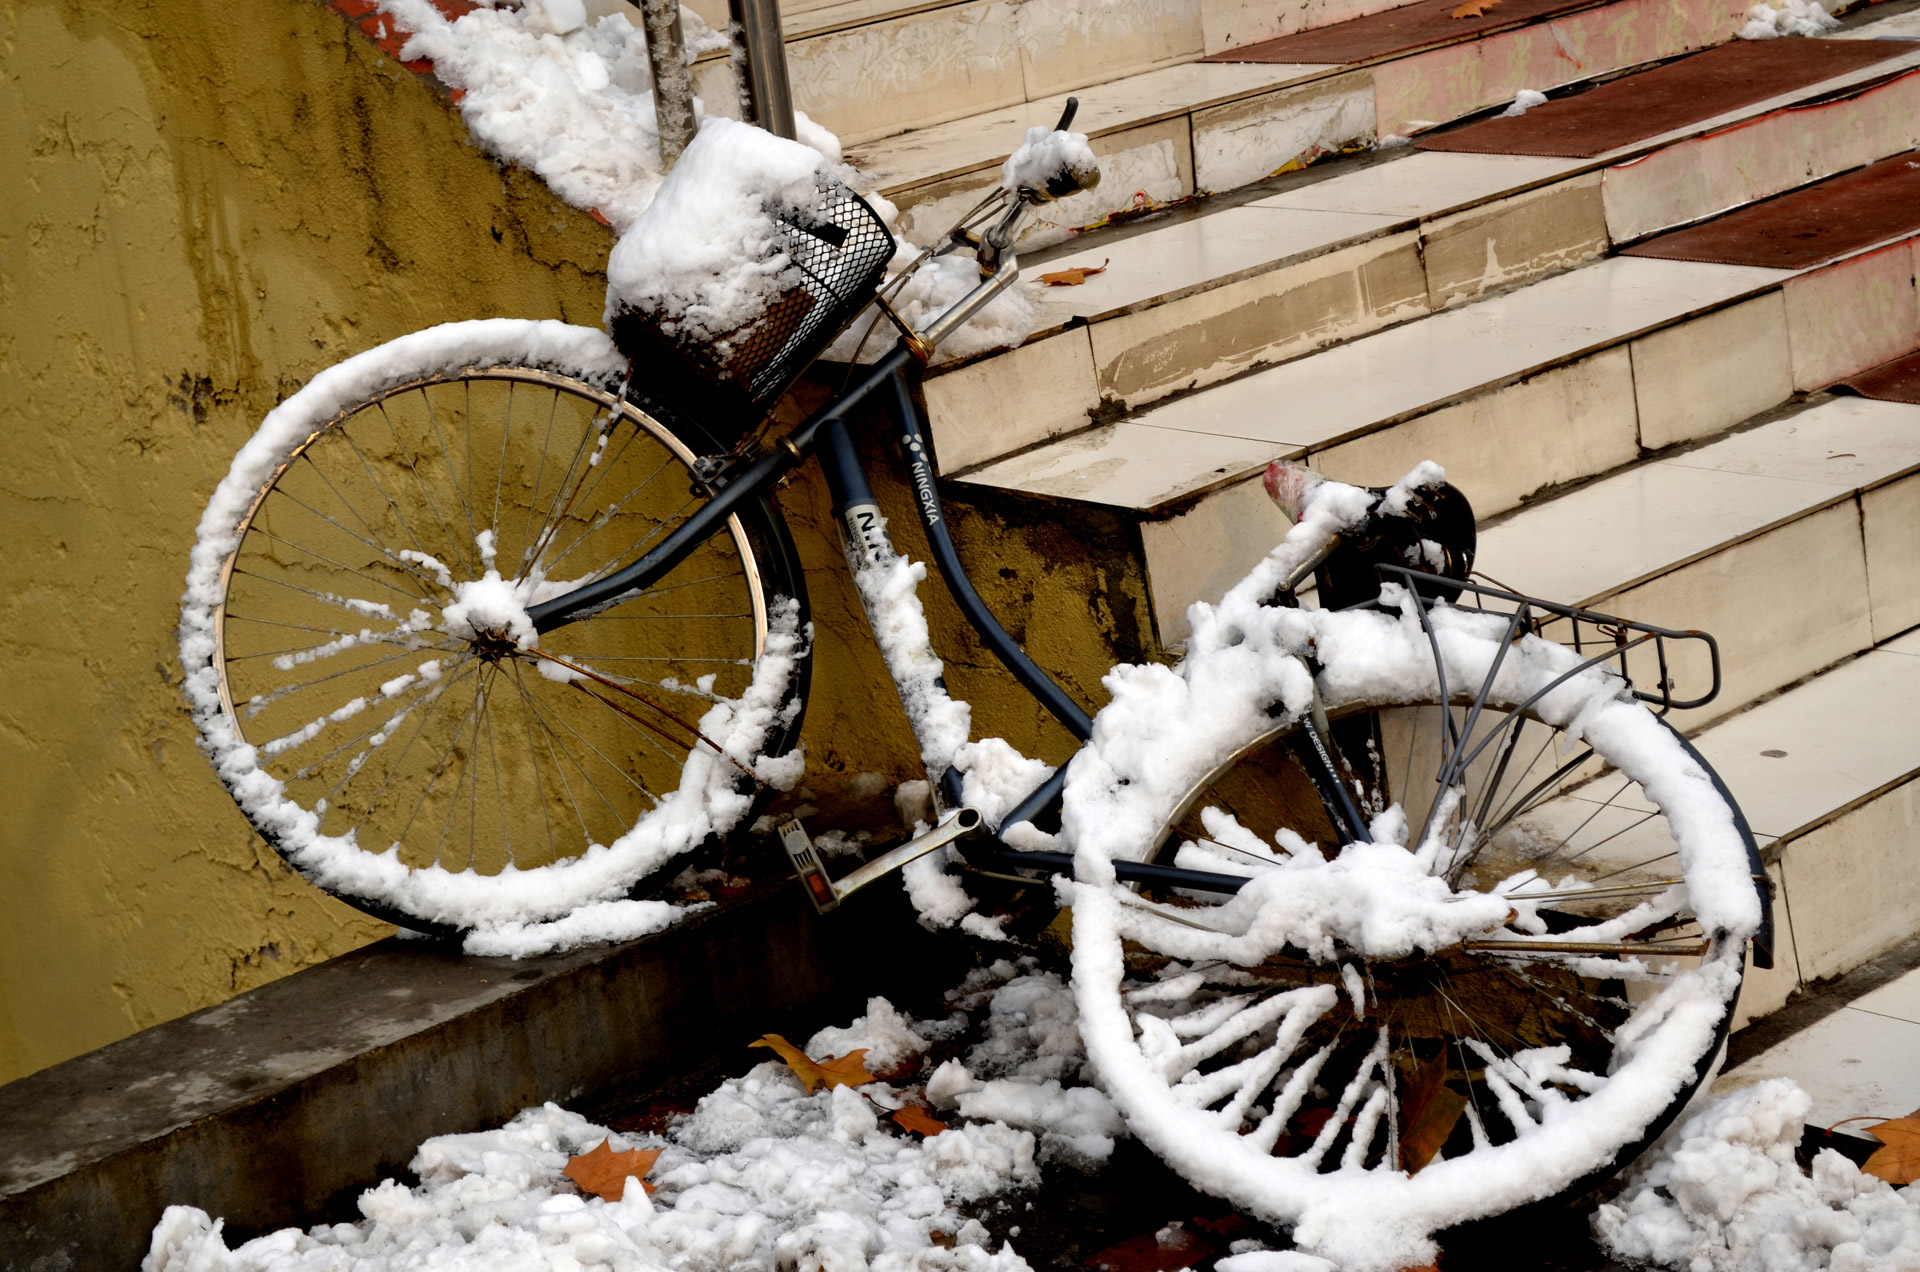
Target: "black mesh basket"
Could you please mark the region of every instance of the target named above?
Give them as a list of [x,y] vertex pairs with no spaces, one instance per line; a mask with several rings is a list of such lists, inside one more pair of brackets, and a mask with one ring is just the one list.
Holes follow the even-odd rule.
[[755,426],[806,368],[871,300],[895,251],[895,241],[883,221],[864,200],[841,183],[822,176],[815,205],[806,216],[780,215],[777,251],[785,252],[799,273],[799,282],[773,300],[757,320],[719,341],[685,340],[663,331],[656,316],[626,307],[613,320],[612,333],[622,351],[635,360],[634,388],[659,393],[730,432],[726,440]]

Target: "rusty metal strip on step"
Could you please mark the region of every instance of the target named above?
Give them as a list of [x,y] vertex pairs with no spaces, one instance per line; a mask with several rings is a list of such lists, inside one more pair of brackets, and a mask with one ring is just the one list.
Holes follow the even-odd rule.
[[1736,41],[1536,107],[1515,118],[1497,117],[1419,141],[1424,150],[1588,158],[1914,51],[1912,42],[1895,40],[1827,40],[1790,38],[1765,41]]
[[1920,232],[1920,151],[1910,151],[1717,216],[1703,223],[1661,235],[1623,251],[1623,255],[1799,270]]

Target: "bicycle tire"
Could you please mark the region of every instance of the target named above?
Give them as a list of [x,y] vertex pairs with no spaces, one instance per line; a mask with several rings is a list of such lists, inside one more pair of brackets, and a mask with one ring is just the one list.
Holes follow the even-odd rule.
[[[1297,1243],[1357,1272],[1433,1261],[1435,1231],[1586,1187],[1635,1157],[1681,1109],[1718,1061],[1759,912],[1744,821],[1696,751],[1631,697],[1617,675],[1592,667],[1552,687],[1579,659],[1537,636],[1506,645],[1504,619],[1433,607],[1433,645],[1410,605],[1404,612],[1267,610],[1238,620],[1210,652],[1180,669],[1129,668],[1067,781],[1062,822],[1076,849],[1073,970],[1088,1054],[1132,1131],[1196,1185],[1294,1230]],[[1329,856],[1276,833],[1283,826],[1326,836],[1334,822],[1303,770],[1273,756],[1310,723],[1315,690],[1343,748],[1343,776],[1384,844]],[[1435,645],[1448,673],[1447,713],[1461,723],[1477,690],[1489,684],[1480,724],[1511,724],[1450,787],[1452,804],[1414,764],[1443,733]],[[1172,856],[1178,865],[1253,876],[1237,898],[1142,894],[1113,882],[1113,860]],[[1327,904],[1404,905],[1399,931],[1351,918],[1301,918],[1300,899],[1316,891]],[[1357,893],[1333,876],[1342,861],[1410,871]],[[1417,827],[1437,805],[1434,834],[1403,830],[1397,841],[1434,846],[1426,858],[1394,845],[1397,816]],[[1550,884],[1517,881],[1526,866],[1567,872]],[[1596,889],[1569,879],[1609,879],[1618,897],[1565,895]],[[1678,859],[1683,889],[1661,883],[1661,862]],[[1558,750],[1572,732],[1589,752]]]
[[587,903],[627,897],[748,817],[798,735],[809,669],[805,588],[784,520],[768,500],[748,501],[716,536],[652,588],[537,636],[524,609],[630,561],[712,496],[693,462],[723,449],[703,425],[638,394],[621,395],[628,364],[602,332],[555,323],[489,319],[415,332],[328,369],[268,415],[217,490],[200,524],[180,622],[187,695],[204,750],[245,815],[281,856],[320,888],[375,916],[435,934],[555,918]]

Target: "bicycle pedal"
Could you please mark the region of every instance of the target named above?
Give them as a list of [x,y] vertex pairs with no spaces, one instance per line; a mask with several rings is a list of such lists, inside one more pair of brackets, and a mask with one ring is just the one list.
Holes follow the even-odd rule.
[[778,825],[777,830],[782,846],[796,870],[816,911],[824,915],[838,907],[840,898],[826,872],[808,834],[798,818],[789,818]]

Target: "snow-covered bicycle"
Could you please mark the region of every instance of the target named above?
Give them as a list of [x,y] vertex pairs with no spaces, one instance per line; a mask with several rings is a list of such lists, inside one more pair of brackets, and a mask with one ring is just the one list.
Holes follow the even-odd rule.
[[[1536,601],[1471,582],[1472,513],[1433,469],[1370,492],[1277,465],[1269,486],[1298,521],[1284,543],[1220,604],[1198,606],[1182,664],[1115,668],[1109,705],[1092,717],[1024,654],[975,593],[949,537],[912,377],[939,346],[1016,282],[1015,236],[1029,208],[1098,181],[1070,108],[1057,130],[1035,129],[991,195],[930,255],[946,292],[937,317],[919,327],[893,307],[891,233],[815,151],[727,121],[710,121],[610,260],[610,332],[509,319],[452,324],[404,337],[325,371],[269,415],[215,493],[200,526],[181,620],[188,697],[217,773],[261,835],[312,882],[370,913],[428,932],[632,932],[646,887],[746,821],[769,791],[793,785],[811,661],[806,589],[774,487],[810,458],[824,469],[852,573],[937,792],[933,824],[839,880],[829,876],[797,821],[781,827],[788,854],[819,908],[907,865],[963,910],[970,876],[1050,880],[1071,912],[1075,986],[1089,1055],[1132,1130],[1185,1175],[1356,1268],[1418,1255],[1433,1230],[1577,1187],[1627,1161],[1671,1119],[1715,1063],[1752,939],[1764,965],[1770,940],[1763,870],[1741,814],[1697,753],[1653,711],[1705,702],[1675,698],[1681,669],[1719,675],[1711,640]],[[969,714],[947,694],[915,589],[926,571],[896,554],[848,433],[854,407],[887,407],[936,566],[981,641],[1086,747],[1058,773],[969,739]],[[769,409],[827,346],[872,306],[899,325],[899,339],[832,402],[769,443]]]

